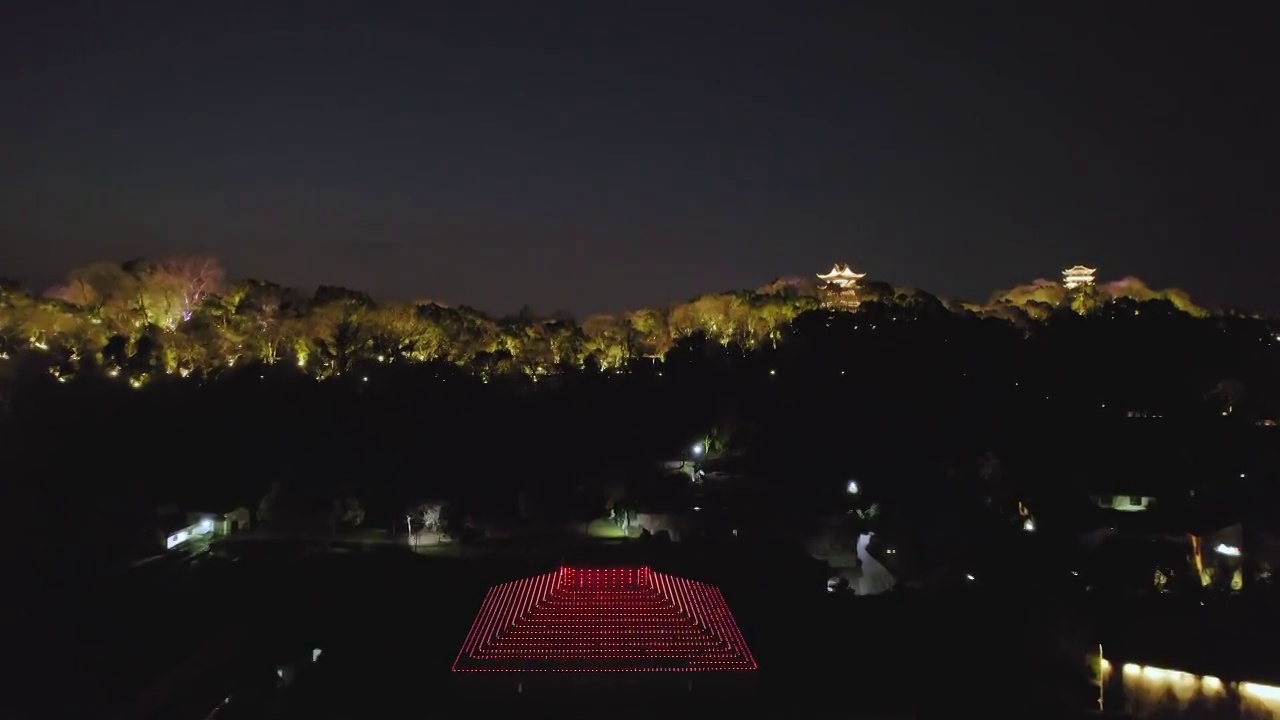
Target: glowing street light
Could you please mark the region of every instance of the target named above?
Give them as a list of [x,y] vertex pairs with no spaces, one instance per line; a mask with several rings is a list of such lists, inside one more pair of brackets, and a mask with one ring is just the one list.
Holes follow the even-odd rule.
[[860,490],[859,486],[856,480],[849,480],[846,486],[846,490],[847,494],[854,495],[858,494]]
[[1215,548],[1215,552],[1230,557],[1239,557],[1242,551],[1238,548],[1230,545],[1224,544],[1218,544]]
[[699,456],[704,452],[704,448],[702,443],[697,443],[692,446],[692,454],[695,456]]

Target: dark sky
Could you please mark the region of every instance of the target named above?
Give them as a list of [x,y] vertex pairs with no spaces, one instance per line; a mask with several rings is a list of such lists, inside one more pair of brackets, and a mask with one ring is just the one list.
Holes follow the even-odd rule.
[[1078,262],[1098,265],[1104,278],[1134,273],[1156,286],[1179,285],[1208,303],[1280,308],[1280,143],[1280,70],[1272,18],[1242,12],[1262,4],[1080,2],[1072,3],[770,3],[485,1],[192,3],[14,2],[0,12],[0,272],[42,289],[75,264],[192,252],[221,255],[233,276],[264,277],[295,285],[342,284],[385,298],[432,298],[507,313],[527,302],[540,310],[606,311],[687,299],[703,292],[758,286],[780,275],[810,274],[843,260],[879,279],[974,300]]

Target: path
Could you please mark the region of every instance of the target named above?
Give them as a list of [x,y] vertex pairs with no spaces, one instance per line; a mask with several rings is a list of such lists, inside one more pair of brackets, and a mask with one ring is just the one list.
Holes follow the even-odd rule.
[[882,564],[868,553],[867,549],[871,538],[871,534],[863,534],[858,537],[857,548],[857,555],[861,565],[861,571],[853,588],[857,595],[870,595],[882,593],[892,588],[895,583],[895,578]]

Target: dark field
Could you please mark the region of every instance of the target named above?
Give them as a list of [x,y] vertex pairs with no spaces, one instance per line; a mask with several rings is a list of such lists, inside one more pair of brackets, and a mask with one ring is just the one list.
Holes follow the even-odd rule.
[[[294,686],[267,704],[276,717],[403,717],[406,710],[447,717],[488,713],[506,706],[564,708],[566,703],[600,704],[605,712],[624,715],[668,696],[677,715],[707,708],[748,710],[762,702],[822,716],[867,717],[980,709],[1035,712],[1044,717],[1087,707],[1092,691],[1083,652],[1096,639],[1078,610],[1025,596],[974,591],[927,596],[897,595],[870,599],[829,598],[820,579],[786,571],[803,565],[758,553],[682,549],[597,548],[589,552],[499,553],[464,560],[426,557],[389,549],[318,553],[285,543],[253,543],[235,561],[210,557],[184,567],[148,566],[30,609],[29,675],[15,717],[135,717],[142,689],[209,647],[210,658],[158,716],[201,718],[232,689],[271,675],[276,664],[323,649],[322,659],[302,672]],[[691,693],[686,677],[586,684],[559,678],[530,678],[517,695],[515,678],[462,682],[448,671],[488,585],[553,569],[563,559],[571,562],[652,564],[657,569],[720,585],[762,668],[751,676],[695,681]]]

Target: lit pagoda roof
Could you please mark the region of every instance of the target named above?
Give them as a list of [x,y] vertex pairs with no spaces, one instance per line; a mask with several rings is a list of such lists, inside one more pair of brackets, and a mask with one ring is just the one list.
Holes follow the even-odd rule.
[[1093,285],[1095,278],[1096,268],[1092,268],[1081,265],[1077,265],[1063,271],[1063,285],[1068,289],[1074,289],[1083,286]]
[[838,263],[833,266],[832,270],[825,274],[818,274],[817,277],[822,280],[833,281],[843,280],[847,281],[858,280],[864,278],[866,273],[856,273],[846,264]]
[[452,669],[456,672],[712,672],[756,670],[757,665],[720,591],[715,586],[655,572],[646,567],[616,568],[586,568],[560,567],[557,571],[490,587]]

